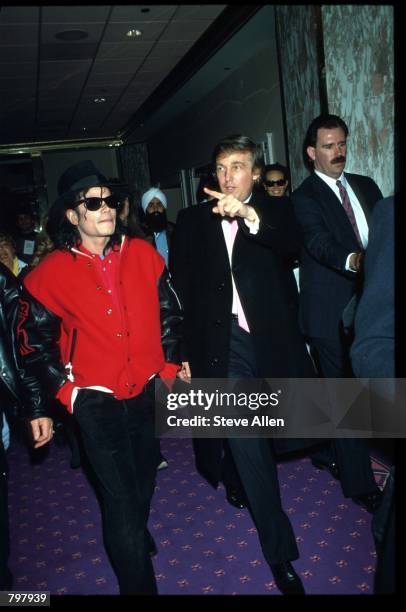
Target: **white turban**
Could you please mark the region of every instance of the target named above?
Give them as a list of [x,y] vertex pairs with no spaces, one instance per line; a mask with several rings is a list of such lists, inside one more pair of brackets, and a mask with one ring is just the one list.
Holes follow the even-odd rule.
[[152,199],[156,197],[161,201],[165,209],[167,208],[167,199],[164,193],[158,188],[152,187],[142,195],[141,204],[142,208],[145,213],[148,206]]

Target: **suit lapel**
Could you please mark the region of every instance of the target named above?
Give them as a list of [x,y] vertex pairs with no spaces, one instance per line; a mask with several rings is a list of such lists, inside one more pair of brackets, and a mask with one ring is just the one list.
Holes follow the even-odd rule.
[[[338,223],[337,227],[340,227],[357,245],[355,234],[347,215],[342,205],[333,191],[320,177],[313,173],[311,176],[313,180],[313,187],[319,196],[319,200],[324,208],[325,208],[327,217],[330,218],[330,223]],[[335,218],[331,218],[333,214]]]
[[221,222],[222,222],[222,217],[210,212],[208,220],[208,244],[209,252],[207,255],[215,260],[219,266],[224,266],[230,270],[230,266],[229,259],[225,240]]
[[313,186],[321,198],[321,202],[331,209],[332,205],[337,210],[343,211],[346,218],[345,212],[336,195],[330,187],[319,177],[314,173],[311,176],[313,180]]
[[355,176],[350,174],[345,173],[346,180],[347,180],[354,192],[362,208],[366,218],[369,227],[370,213],[371,213],[365,193],[363,192],[358,183]]

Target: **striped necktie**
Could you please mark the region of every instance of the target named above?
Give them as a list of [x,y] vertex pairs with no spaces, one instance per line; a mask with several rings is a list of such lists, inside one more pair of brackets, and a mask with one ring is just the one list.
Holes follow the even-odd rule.
[[355,215],[349,198],[348,193],[344,186],[342,184],[340,180],[336,180],[336,185],[338,186],[343,207],[352,226],[358,242],[359,246],[363,251],[363,246],[362,242],[357,225]]

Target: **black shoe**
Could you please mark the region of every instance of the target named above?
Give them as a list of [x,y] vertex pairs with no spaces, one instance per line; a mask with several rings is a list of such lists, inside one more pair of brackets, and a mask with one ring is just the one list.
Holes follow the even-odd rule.
[[382,501],[383,493],[379,490],[373,493],[365,494],[352,497],[352,500],[357,504],[366,509],[369,513],[373,514],[379,507]]
[[278,564],[269,564],[276,584],[279,590],[285,595],[305,595],[305,591],[301,580],[290,562],[286,561]]
[[226,498],[229,503],[236,508],[241,509],[246,508],[248,504],[248,500],[243,492],[236,489],[226,489]]
[[339,471],[338,466],[335,462],[327,463],[323,463],[315,459],[311,459],[312,465],[318,469],[323,470],[329,471],[332,476],[336,479],[339,479]]
[[147,546],[149,555],[152,557],[156,556],[158,553],[158,549],[156,544],[151,534],[150,533],[148,529],[147,532]]

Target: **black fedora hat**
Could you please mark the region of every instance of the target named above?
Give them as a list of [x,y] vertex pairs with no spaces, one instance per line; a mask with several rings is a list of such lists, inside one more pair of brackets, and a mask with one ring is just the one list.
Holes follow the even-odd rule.
[[81,191],[86,191],[92,187],[103,186],[107,187],[114,193],[118,194],[119,197],[123,197],[121,189],[125,185],[113,182],[105,177],[96,167],[91,160],[85,160],[76,163],[66,169],[59,179],[57,187],[58,191],[58,196],[48,211],[48,219],[46,225],[46,230],[52,241],[55,242],[66,217],[66,209],[74,207],[77,196]]
[[108,179],[99,171],[91,160],[83,160],[73,165],[66,169],[59,179],[57,187],[58,192],[58,196],[53,205],[53,208],[68,208],[72,206],[78,193],[97,186],[104,186],[109,188],[113,191],[121,193],[125,189],[125,185],[121,183],[112,182]]

